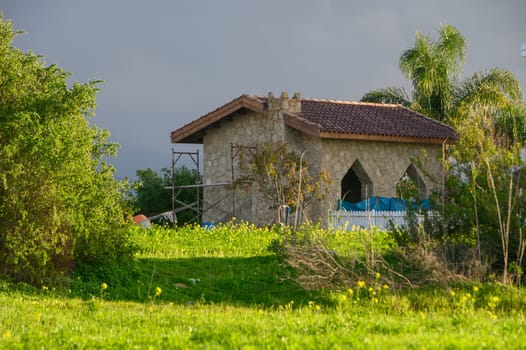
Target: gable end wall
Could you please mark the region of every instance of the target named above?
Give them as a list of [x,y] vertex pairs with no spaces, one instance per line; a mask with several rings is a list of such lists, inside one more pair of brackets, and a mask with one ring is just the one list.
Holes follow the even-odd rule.
[[[284,126],[282,112],[268,113],[259,113],[251,111],[234,113],[230,119],[222,121],[218,127],[208,129],[203,139],[203,184],[232,183],[232,159],[234,163],[234,182],[242,174],[238,163],[239,157],[232,158],[231,145],[238,145],[248,147],[258,147],[269,141],[275,142],[279,141],[284,142]],[[250,221],[259,225],[269,224],[274,218],[274,213],[268,210],[269,204],[261,200],[257,195],[259,191],[253,186],[245,185],[235,190],[228,186],[205,186],[203,194],[204,210],[203,221],[210,221],[214,222],[228,220],[233,210],[238,210],[234,215],[237,219]]]

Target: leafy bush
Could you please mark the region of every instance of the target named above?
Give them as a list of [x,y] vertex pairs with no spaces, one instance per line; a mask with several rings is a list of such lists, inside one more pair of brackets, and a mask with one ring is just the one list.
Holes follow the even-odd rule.
[[120,185],[113,180],[113,169],[103,162],[104,157],[115,154],[116,145],[108,143],[109,133],[91,125],[87,118],[93,114],[97,89],[95,81],[87,84],[75,83],[69,88],[67,81],[68,75],[55,65],[46,66],[40,56],[23,52],[11,46],[16,33],[9,22],[5,22],[0,18],[0,107],[0,275],[10,276],[14,281],[23,281],[37,285],[55,283],[69,275],[74,264],[97,263],[110,263],[132,255],[133,247],[128,241],[121,203]]

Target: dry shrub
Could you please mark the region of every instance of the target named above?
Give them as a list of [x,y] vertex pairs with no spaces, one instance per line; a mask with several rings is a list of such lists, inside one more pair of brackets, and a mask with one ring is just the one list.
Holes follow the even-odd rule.
[[364,281],[391,285],[395,286],[397,280],[403,281],[410,286],[412,282],[392,269],[381,256],[376,256],[373,252],[366,256],[358,254],[350,256],[341,256],[327,246],[325,239],[318,237],[314,238],[293,236],[295,237],[285,239],[279,248],[279,252],[285,263],[294,269],[293,279],[306,290],[337,289],[344,289],[354,286],[360,281]]
[[294,238],[290,239],[285,239],[281,247],[281,253],[282,257],[287,264],[294,269],[295,273],[293,279],[305,289],[308,290],[333,289],[349,285],[353,279],[353,270],[349,268],[348,264],[342,260],[319,239],[303,239]]
[[[477,252],[477,248],[461,244],[460,245],[446,244],[441,247],[443,259],[447,262],[449,269],[472,280],[481,281],[487,276],[491,263],[487,261],[482,262]],[[490,257],[486,257],[487,260]]]
[[306,290],[339,289],[352,287],[359,281],[364,281],[389,284],[394,289],[420,286],[429,284],[447,285],[458,282],[465,281],[465,277],[452,271],[432,247],[427,247],[422,243],[394,249],[384,256],[339,256],[332,250],[328,248],[324,240],[320,238],[294,238],[285,239],[279,249],[284,262],[294,269],[294,274],[292,278]]
[[418,286],[430,284],[447,286],[446,285],[467,280],[463,275],[457,273],[449,268],[448,265],[441,257],[433,247],[427,246],[424,242],[404,247],[398,247],[391,252],[390,260],[392,269],[405,277],[407,281],[399,281],[403,283],[409,281],[408,286]]

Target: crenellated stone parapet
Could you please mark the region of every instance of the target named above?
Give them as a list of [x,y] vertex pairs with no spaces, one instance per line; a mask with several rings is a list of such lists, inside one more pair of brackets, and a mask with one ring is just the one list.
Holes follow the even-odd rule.
[[267,97],[268,99],[268,108],[269,112],[295,113],[301,113],[301,94],[298,92],[295,93],[292,98],[289,98],[288,92],[282,92],[280,97],[275,97],[273,93],[269,92]]

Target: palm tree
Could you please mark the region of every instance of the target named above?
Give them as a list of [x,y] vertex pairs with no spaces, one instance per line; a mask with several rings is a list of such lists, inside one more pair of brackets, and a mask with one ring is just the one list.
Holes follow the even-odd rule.
[[440,120],[445,120],[448,114],[452,96],[453,85],[457,75],[460,71],[464,60],[466,43],[462,34],[454,27],[450,25],[444,25],[439,28],[439,39],[435,40],[431,37],[418,32],[415,39],[414,47],[406,50],[401,54],[399,65],[401,70],[407,78],[411,80],[413,86],[412,99],[409,99],[408,95],[403,88],[390,88],[374,90],[365,94],[361,100],[365,102],[393,103],[403,105]]
[[[466,214],[462,212],[455,222],[465,222],[465,233],[476,231],[479,255],[481,250],[480,245],[479,227],[484,227],[485,240],[497,236],[502,250],[503,281],[507,282],[508,261],[512,256],[512,248],[517,265],[521,265],[526,246],[522,233],[523,215],[520,211],[518,203],[522,200],[519,179],[514,169],[521,169],[525,167],[520,155],[523,144],[522,132],[524,123],[525,107],[519,82],[510,72],[499,68],[494,68],[484,72],[478,72],[467,78],[461,79],[462,68],[464,63],[466,42],[462,34],[454,26],[444,25],[439,28],[439,38],[435,40],[429,36],[417,32],[414,47],[404,51],[400,58],[400,69],[412,83],[411,99],[403,88],[389,88],[370,91],[362,97],[362,101],[401,104],[438,120],[451,124],[459,135],[458,144],[451,149],[450,156],[454,158],[455,175],[448,175],[459,178],[457,188],[447,188],[452,193],[456,193],[457,198],[452,198],[451,206],[456,206],[455,201],[462,202],[462,209],[473,208],[474,222],[466,221]],[[491,257],[497,255],[493,244],[488,249]],[[454,232],[461,237],[463,232]],[[484,218],[478,214],[484,212]]]
[[519,83],[511,72],[498,68],[494,68],[486,72],[479,72],[464,80],[459,79],[465,58],[466,42],[464,36],[454,27],[450,25],[442,25],[438,31],[440,37],[436,40],[417,31],[414,47],[405,50],[400,57],[399,65],[401,70],[412,83],[413,88],[411,99],[404,88],[392,87],[369,91],[362,97],[361,101],[366,102],[391,103],[403,105],[441,121],[447,121],[468,115],[467,111],[471,112],[482,109],[486,111],[491,110],[493,116],[497,116],[503,109],[522,103],[522,95]]

